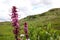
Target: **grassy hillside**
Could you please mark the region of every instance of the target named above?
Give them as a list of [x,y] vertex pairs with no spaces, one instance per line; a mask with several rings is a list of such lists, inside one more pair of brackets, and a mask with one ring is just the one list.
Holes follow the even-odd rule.
[[47,25],[49,23],[53,24],[51,26],[55,29],[60,30],[60,8],[56,8],[58,9],[52,9],[47,12],[46,12],[42,14],[34,15],[26,17],[28,18],[21,19],[28,22],[28,23],[32,22],[30,23],[34,22],[32,25],[35,26],[33,24],[37,24],[35,25],[39,27],[40,26],[42,26],[42,25],[39,24],[43,24],[43,25],[43,27]]
[[[52,9],[47,12],[41,14],[38,14],[38,15],[31,15],[31,16],[28,16],[26,18],[22,19],[19,22],[20,23],[20,28],[21,30],[20,30],[20,34],[24,34],[23,27],[24,27],[24,23],[26,21],[28,23],[28,29],[29,29],[29,36],[31,40],[39,40],[40,39],[40,40],[51,40],[48,37],[53,37],[54,39],[55,40],[55,36],[53,36],[53,34],[56,34],[56,37],[60,35],[60,8]],[[0,40],[14,40],[14,35],[12,31],[13,30],[13,27],[12,27],[10,22],[0,22]],[[49,33],[52,35],[46,34],[47,31]],[[60,40],[60,39],[57,39],[57,40]],[[38,37],[40,38],[38,39]],[[45,38],[45,37],[47,37]],[[41,36],[41,37],[40,37]],[[25,37],[24,37],[25,38]],[[24,40],[25,40],[25,39]]]

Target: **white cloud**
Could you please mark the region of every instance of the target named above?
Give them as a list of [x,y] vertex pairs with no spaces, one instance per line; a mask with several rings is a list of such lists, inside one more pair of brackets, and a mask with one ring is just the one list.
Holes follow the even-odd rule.
[[60,8],[60,0],[52,0],[52,4],[53,8],[55,7],[56,8]]
[[19,11],[18,10],[19,15],[19,19],[25,17],[29,15],[33,15],[44,12],[52,8],[54,8],[59,7],[60,9],[60,5],[58,4],[60,4],[60,0],[0,0],[0,21],[6,21],[10,20],[10,18],[9,14],[11,14],[11,10],[12,6],[16,6],[17,7]]

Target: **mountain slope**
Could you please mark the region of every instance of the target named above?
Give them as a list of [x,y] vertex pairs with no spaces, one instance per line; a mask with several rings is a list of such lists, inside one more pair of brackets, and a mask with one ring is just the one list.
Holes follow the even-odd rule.
[[[28,16],[25,18],[21,20],[21,22],[26,21],[27,21],[29,25],[29,22],[30,24],[31,22],[33,26],[42,26],[42,25],[39,24],[43,24],[44,27],[45,26],[50,22],[52,27],[56,29],[60,30],[60,8],[55,8],[57,9],[52,9],[47,12],[41,14]],[[34,24],[35,24],[37,25],[33,25]],[[35,22],[33,23],[32,22]]]

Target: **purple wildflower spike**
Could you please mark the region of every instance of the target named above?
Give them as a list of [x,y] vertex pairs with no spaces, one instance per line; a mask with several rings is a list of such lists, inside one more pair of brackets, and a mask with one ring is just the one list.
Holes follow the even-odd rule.
[[12,23],[13,27],[18,28],[19,27],[18,18],[18,14],[16,13],[17,11],[15,6],[13,6],[12,11],[12,15],[11,20],[12,18]]
[[26,39],[30,38],[28,36],[28,27],[26,21],[24,25],[24,30],[26,37]]
[[19,28],[18,18],[18,14],[16,9],[18,9],[14,6],[13,5],[12,12],[12,18],[11,16],[12,21],[12,25],[14,28],[13,32],[15,35],[15,39],[18,40]]

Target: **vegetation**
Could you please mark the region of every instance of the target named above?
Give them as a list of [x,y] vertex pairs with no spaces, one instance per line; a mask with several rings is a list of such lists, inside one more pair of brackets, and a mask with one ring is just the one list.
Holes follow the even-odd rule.
[[[57,9],[52,9],[47,12],[41,14],[28,16],[26,18],[22,19],[19,21],[20,25],[20,34],[24,34],[24,30],[23,29],[25,20],[28,24],[28,29],[29,33],[28,31],[30,40],[60,40],[60,8],[55,8]],[[14,27],[12,27],[10,22],[0,22],[0,40],[15,40],[13,32],[12,33],[13,28]],[[24,35],[23,40],[25,40],[26,37]]]

